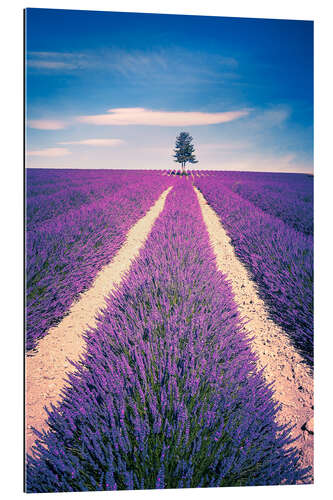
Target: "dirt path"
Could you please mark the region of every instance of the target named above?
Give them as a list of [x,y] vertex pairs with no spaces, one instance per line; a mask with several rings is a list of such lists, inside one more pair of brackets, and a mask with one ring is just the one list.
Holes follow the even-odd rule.
[[26,452],[29,453],[35,440],[35,436],[30,426],[32,426],[39,430],[45,428],[47,415],[43,406],[50,407],[50,403],[55,404],[59,399],[60,392],[64,385],[65,374],[74,369],[67,359],[77,360],[84,351],[85,345],[82,334],[88,326],[94,327],[96,314],[105,304],[104,299],[117,284],[119,284],[125,272],[129,270],[131,263],[138,255],[155,221],[163,209],[167,195],[172,187],[164,191],[157,201],[145,215],[128,232],[126,241],[108,265],[100,271],[90,289],[81,295],[80,299],[71,306],[69,313],[57,326],[50,329],[49,333],[39,341],[37,354],[33,356],[27,355],[25,368],[26,396],[25,413],[26,439]]
[[305,466],[311,466],[313,471],[313,379],[310,371],[302,361],[301,357],[292,345],[286,333],[270,319],[264,302],[259,298],[255,284],[251,279],[246,269],[236,256],[228,236],[223,228],[217,215],[209,205],[198,189],[194,187],[197,195],[212,246],[216,257],[218,269],[227,274],[230,279],[236,302],[241,316],[248,321],[246,328],[253,339],[252,346],[258,357],[258,368],[264,368],[264,375],[268,383],[273,382],[275,393],[274,397],[282,406],[277,416],[279,424],[290,423],[296,426],[292,433],[293,437],[300,436],[295,445],[300,449],[301,463]]

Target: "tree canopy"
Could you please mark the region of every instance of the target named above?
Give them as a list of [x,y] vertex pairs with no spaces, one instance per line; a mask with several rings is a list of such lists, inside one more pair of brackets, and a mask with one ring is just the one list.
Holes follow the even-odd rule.
[[176,141],[174,151],[175,154],[172,156],[175,158],[174,161],[180,163],[182,168],[182,173],[185,173],[185,169],[186,163],[198,163],[194,154],[195,150],[192,143],[193,139],[188,132],[183,131],[176,137]]

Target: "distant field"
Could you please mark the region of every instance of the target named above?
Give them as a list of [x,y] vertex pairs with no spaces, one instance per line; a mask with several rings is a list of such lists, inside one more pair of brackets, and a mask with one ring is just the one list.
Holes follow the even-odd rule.
[[171,187],[164,206],[138,256],[116,291],[108,296],[95,328],[82,332],[88,350],[81,360],[74,360],[75,373],[68,375],[68,386],[49,414],[49,429],[39,435],[27,466],[27,487],[29,492],[74,491],[283,484],[311,482],[311,470],[304,467],[297,450],[291,443],[291,421],[280,428],[277,422],[278,406],[262,372],[257,369],[256,360],[231,288],[228,275],[218,269],[194,186],[200,190],[229,236],[236,255],[254,281],[273,321],[282,328],[310,371],[313,364],[313,178],[307,175],[225,172],[204,172],[182,177],[159,171],[51,170],[27,170],[26,236],[27,309],[26,346],[29,353],[38,356],[38,343],[67,313],[72,303],[91,286],[95,277],[122,247],[129,229],[145,214],[167,188]]

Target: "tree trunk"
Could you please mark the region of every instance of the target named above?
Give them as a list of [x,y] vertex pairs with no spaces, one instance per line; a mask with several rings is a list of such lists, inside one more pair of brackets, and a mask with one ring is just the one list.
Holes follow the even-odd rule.
[[185,173],[185,164],[183,161],[181,165],[182,169],[182,175],[186,174]]

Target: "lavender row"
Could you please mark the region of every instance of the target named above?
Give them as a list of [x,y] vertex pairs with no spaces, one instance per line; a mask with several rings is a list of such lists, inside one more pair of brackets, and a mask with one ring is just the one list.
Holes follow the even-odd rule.
[[205,179],[200,179],[195,182],[209,203],[219,216],[223,225],[231,239],[237,255],[250,271],[259,288],[260,293],[268,306],[273,319],[287,331],[294,344],[299,350],[308,364],[313,365],[313,238],[296,231],[282,221],[261,210],[253,204],[226,188],[224,181],[215,179],[215,183]]
[[142,173],[136,172],[93,170],[86,171],[82,170],[62,170],[31,169],[27,170],[26,223],[29,230],[37,225],[47,220],[87,204],[103,198],[116,192],[117,190],[126,186],[130,189],[130,186],[142,181]]
[[29,492],[38,492],[201,487],[279,484],[292,484],[305,479],[306,471],[298,469],[296,452],[291,446],[288,429],[279,427],[275,422],[276,406],[272,399],[272,390],[266,386],[261,373],[256,372],[255,359],[245,335],[226,277],[217,270],[196,197],[189,181],[177,179],[176,185],[167,198],[164,211],[157,221],[145,246],[123,284],[107,300],[107,307],[100,315],[97,328],[86,333],[87,352],[75,366],[76,372],[68,376],[69,387],[63,391],[63,399],[49,414],[50,431],[40,434],[27,467],[27,488]]
[[124,184],[124,188],[116,190],[114,194],[52,218],[27,230],[26,253],[26,349],[30,350],[36,347],[38,339],[42,338],[50,328],[61,320],[75,299],[90,286],[98,271],[109,262],[125,240],[126,233],[137,220],[142,217],[170,182],[160,176],[148,174],[137,175],[135,184]]
[[222,182],[227,187],[269,214],[283,220],[288,225],[296,230],[304,233],[313,235],[313,176],[302,174],[257,173],[253,172],[219,172],[217,173],[212,173],[212,182],[216,177],[218,182]]
[[107,182],[111,177],[118,176],[116,177],[123,176],[125,179],[128,174],[141,172],[133,170],[129,171],[119,170],[91,169],[61,169],[31,168],[26,170],[27,192],[29,198],[40,193],[41,189],[44,193],[46,189],[55,192],[65,187],[77,187],[87,183],[97,184],[99,182]]

